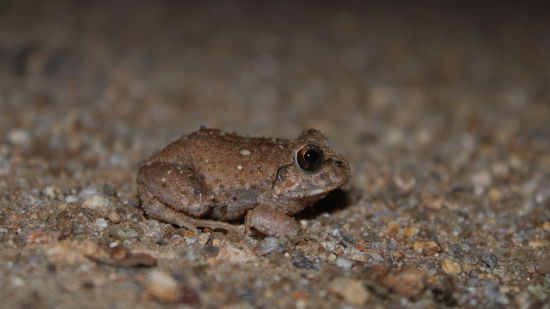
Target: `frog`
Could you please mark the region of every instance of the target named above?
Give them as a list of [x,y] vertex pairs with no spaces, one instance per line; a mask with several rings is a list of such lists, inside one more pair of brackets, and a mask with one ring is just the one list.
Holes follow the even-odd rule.
[[244,233],[256,233],[271,237],[284,237],[294,240],[300,239],[303,232],[300,224],[294,217],[306,208],[327,196],[331,192],[345,185],[350,180],[350,166],[344,155],[333,150],[329,145],[326,136],[316,129],[306,129],[293,139],[243,136],[214,129],[202,127],[197,131],[184,135],[147,159],[139,167],[137,178],[138,195],[145,213],[148,217],[188,229],[198,236],[198,228],[218,229],[243,233],[237,221],[244,222]]

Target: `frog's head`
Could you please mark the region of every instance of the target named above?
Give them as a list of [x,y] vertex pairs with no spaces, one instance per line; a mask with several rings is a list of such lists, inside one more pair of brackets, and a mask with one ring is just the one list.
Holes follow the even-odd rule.
[[291,147],[289,147],[289,154],[291,157],[291,163],[278,169],[275,179],[272,186],[272,195],[276,199],[300,204],[304,206],[312,204],[325,196],[331,191],[344,185],[348,180],[350,176],[349,164],[342,154],[335,152],[328,146],[326,137],[319,131],[312,128],[301,133],[298,138],[291,142]]

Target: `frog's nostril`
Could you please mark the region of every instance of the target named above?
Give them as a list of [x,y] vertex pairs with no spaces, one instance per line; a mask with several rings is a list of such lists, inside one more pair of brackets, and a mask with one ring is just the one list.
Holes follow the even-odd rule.
[[344,168],[345,166],[343,162],[339,160],[335,160],[335,163],[338,168]]

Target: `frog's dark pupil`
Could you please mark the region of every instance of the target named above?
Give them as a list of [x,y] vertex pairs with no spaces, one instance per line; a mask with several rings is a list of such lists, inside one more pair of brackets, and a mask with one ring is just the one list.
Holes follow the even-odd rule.
[[315,150],[309,149],[309,151],[308,149],[304,155],[304,159],[311,164],[315,163],[318,159],[319,158],[319,154]]
[[321,150],[318,146],[314,145],[307,145],[300,150],[297,154],[297,162],[300,168],[306,171],[310,171],[310,172],[318,170],[321,166],[323,161],[323,154]]

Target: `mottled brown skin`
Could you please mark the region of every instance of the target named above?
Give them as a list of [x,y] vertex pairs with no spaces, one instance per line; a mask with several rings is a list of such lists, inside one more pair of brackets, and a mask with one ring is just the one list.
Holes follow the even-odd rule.
[[[345,184],[350,176],[349,165],[345,158],[328,147],[326,138],[318,131],[313,129],[303,131],[296,140],[256,137],[244,137],[212,129],[202,129],[180,138],[149,158],[139,169],[137,180],[139,196],[146,213],[151,217],[190,229],[197,233],[196,227],[218,228],[238,231],[237,227],[231,224],[222,222],[238,219],[246,216],[245,223],[247,230],[254,229],[267,235],[282,236],[297,239],[301,231],[300,225],[292,216],[325,196],[331,191]],[[313,145],[322,151],[323,158],[317,161],[320,166],[313,171],[304,170],[297,159],[297,154],[304,146]]]

